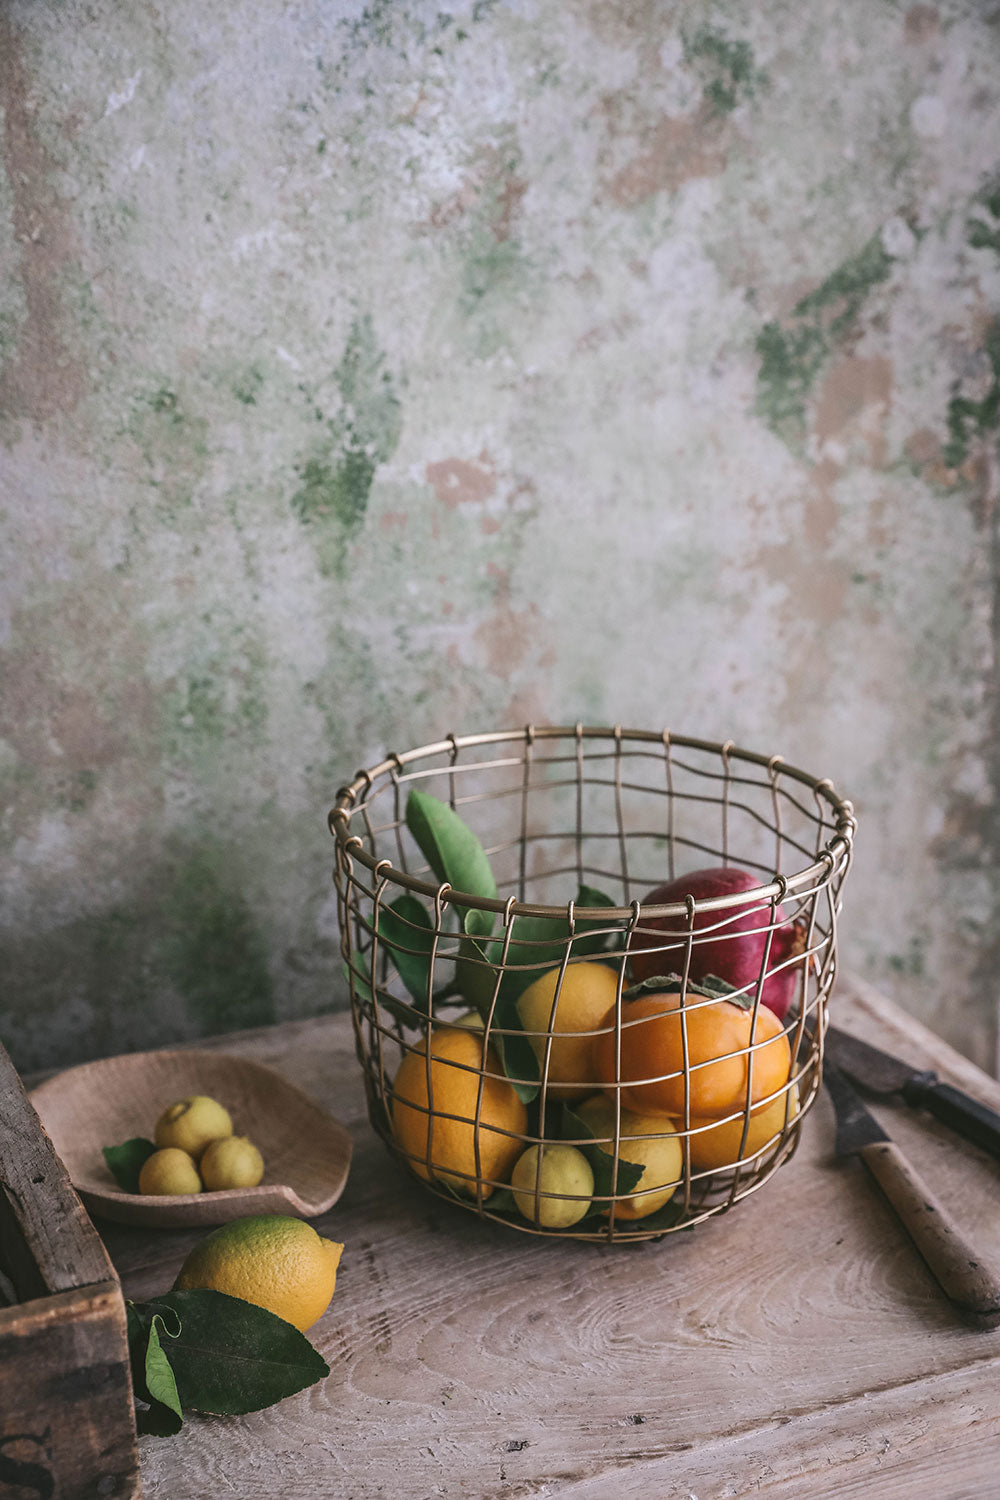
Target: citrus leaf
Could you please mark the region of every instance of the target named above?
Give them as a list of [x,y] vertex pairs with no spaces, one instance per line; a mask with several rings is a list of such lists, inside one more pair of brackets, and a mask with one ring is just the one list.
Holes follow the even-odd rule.
[[152,1406],[163,1406],[176,1416],[176,1431],[182,1426],[183,1418],[175,1378],[167,1355],[161,1343],[161,1336],[173,1337],[166,1328],[163,1317],[158,1314],[151,1319],[144,1362],[145,1387]]
[[490,1022],[489,1040],[498,1053],[504,1073],[523,1102],[529,1103],[538,1095],[540,1088],[540,1071],[537,1057],[530,1040],[524,1029],[517,1007],[517,992],[501,988]]
[[118,1145],[103,1148],[103,1156],[108,1167],[123,1192],[139,1193],[139,1174],[144,1163],[157,1149],[152,1141],[144,1138],[132,1138]]
[[419,900],[407,892],[387,906],[380,909],[378,924],[378,935],[397,970],[407,990],[422,1013],[426,1013],[430,974],[430,964],[435,932],[429,915]]
[[168,1353],[181,1408],[226,1415],[242,1414],[267,1407],[329,1375],[329,1367],[316,1349],[296,1327],[263,1308],[220,1292],[202,1289],[170,1292],[146,1304],[153,1314],[173,1314],[180,1319],[179,1335],[171,1339]]
[[[487,856],[477,836],[450,806],[429,794],[413,788],[407,797],[406,824],[438,880],[449,883],[453,889],[466,894],[494,899],[497,895],[496,882]],[[466,928],[483,936],[483,928],[478,924],[488,918],[490,931],[494,920],[492,914],[470,911],[467,916],[476,918],[476,924]]]
[[737,991],[736,987],[713,975],[706,976],[696,983],[689,979],[685,987],[683,977],[675,972],[667,975],[653,975],[633,985],[624,992],[623,1000],[633,1000],[642,995],[668,992],[675,993],[685,988],[687,993],[710,999],[728,999],[745,1009],[752,1009],[754,996]]

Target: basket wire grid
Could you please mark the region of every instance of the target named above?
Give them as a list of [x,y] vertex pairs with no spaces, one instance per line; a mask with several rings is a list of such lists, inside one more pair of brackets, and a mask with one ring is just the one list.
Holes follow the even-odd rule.
[[[722,1212],[764,1185],[796,1149],[801,1122],[819,1091],[828,1000],[836,976],[839,897],[852,858],[854,811],[830,784],[771,756],[670,733],[576,724],[457,736],[389,757],[340,790],[328,821],[336,842],[335,886],[358,1056],[364,1072],[370,1120],[388,1147],[436,1192],[482,1216],[530,1232],[608,1243],[657,1238]],[[668,1202],[645,1214],[643,1201],[660,1204],[669,1183],[624,1182],[622,1115],[629,1098],[619,1072],[623,1033],[630,1024],[622,999],[637,952],[653,948],[661,972],[677,975],[683,1065],[675,1075],[652,1069],[643,1084],[679,1076],[684,1110],[629,1139],[646,1143],[668,1133],[680,1139],[682,1164]],[[707,1126],[692,1113],[692,1081],[700,1065],[690,1057],[689,1032],[696,1010],[717,1004],[690,977],[701,945],[734,939],[749,913],[763,940],[758,972],[739,989],[750,1015],[749,1042],[717,1058],[745,1057],[745,1093],[724,1116],[738,1140],[729,1160],[699,1169],[691,1159]],[[610,966],[617,973],[612,1033],[616,1082],[604,1086],[612,1121],[590,1135],[550,1077],[554,1018],[568,965],[576,961]],[[547,1196],[535,1176],[533,1221],[514,1208],[508,1170],[493,1176],[483,1162],[484,1140],[509,1135],[513,1152],[556,1139],[597,1153],[603,1166],[588,1215],[566,1229],[543,1227],[540,1201]],[[434,873],[406,825],[406,798],[414,787],[446,802],[477,834],[496,876],[496,897],[456,890]],[[481,1045],[472,1063],[451,1062],[474,1078],[475,1103],[456,1112],[435,1105],[432,1053],[474,996],[482,1021]],[[786,1080],[762,1101],[753,1092],[754,1067],[769,1041],[757,1026],[765,985],[784,972],[793,994],[783,1024],[792,1062]],[[697,867],[739,865],[761,881],[739,894],[650,905],[649,892]],[[415,1053],[425,1058],[427,1103],[405,1102],[426,1116],[426,1147],[405,1150],[393,1130],[393,1081],[404,1058]],[[527,1031],[512,1003],[531,979],[558,968],[548,1029]],[[512,1084],[526,1102],[524,1125],[515,1129],[482,1120],[487,1089]],[[475,1159],[465,1170],[442,1170],[432,1144],[446,1122],[468,1130]],[[752,1120],[768,1103],[777,1107],[776,1130],[763,1146],[748,1142]],[[799,939],[786,957],[775,940],[792,923]]]

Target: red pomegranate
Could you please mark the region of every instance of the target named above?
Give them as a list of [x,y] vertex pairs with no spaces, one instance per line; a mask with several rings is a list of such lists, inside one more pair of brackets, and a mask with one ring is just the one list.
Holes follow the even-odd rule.
[[[755,985],[761,973],[770,925],[775,924],[767,960],[767,973],[762,988],[762,1000],[779,1018],[783,1018],[793,997],[802,964],[785,963],[803,951],[806,932],[805,919],[789,920],[780,904],[772,911],[769,902],[696,912],[692,929],[696,936],[691,951],[689,978],[696,983],[713,974],[738,988]],[[641,919],[632,939],[630,963],[634,983],[657,975],[683,972],[688,925],[686,918]],[[690,897],[697,901],[741,893],[764,884],[761,878],[737,867],[727,866],[695,871],[660,886],[649,893],[643,906],[674,904]],[[711,929],[711,935],[700,940],[696,935]],[[662,947],[673,938],[676,946]]]

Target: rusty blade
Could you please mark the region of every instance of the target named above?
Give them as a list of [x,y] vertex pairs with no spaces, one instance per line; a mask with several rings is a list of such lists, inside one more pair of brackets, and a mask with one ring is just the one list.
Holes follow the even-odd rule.
[[871,1092],[885,1095],[901,1092],[909,1080],[923,1074],[921,1070],[830,1024],[827,1029],[825,1040],[826,1053],[842,1069]]
[[835,1151],[838,1158],[859,1153],[867,1146],[888,1141],[889,1137],[865,1106],[844,1074],[828,1056],[824,1059],[823,1080],[834,1106],[836,1121]]

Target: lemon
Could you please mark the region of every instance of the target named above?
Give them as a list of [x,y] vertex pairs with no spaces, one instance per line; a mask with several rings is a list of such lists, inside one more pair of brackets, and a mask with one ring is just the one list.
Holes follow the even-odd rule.
[[234,1135],[214,1140],[206,1147],[199,1164],[199,1169],[205,1188],[212,1191],[257,1186],[264,1174],[264,1163],[260,1151],[248,1137]]
[[[614,1206],[617,1220],[643,1219],[663,1206],[671,1199],[683,1177],[683,1151],[681,1139],[676,1133],[673,1120],[663,1115],[642,1115],[622,1108],[620,1118],[619,1159],[642,1166],[644,1170],[633,1195],[619,1198]],[[602,1150],[613,1156],[615,1131],[615,1103],[600,1093],[577,1106],[577,1113],[594,1133]],[[611,1211],[609,1204],[602,1210],[606,1215]]]
[[519,1016],[543,1072],[548,1061],[547,1090],[550,1096],[572,1099],[582,1098],[598,1086],[593,1063],[594,1034],[617,997],[619,972],[605,964],[577,960],[567,966],[559,986],[559,967],[544,973],[523,991],[517,1002]]
[[594,1177],[589,1161],[577,1147],[558,1143],[530,1146],[519,1158],[510,1177],[516,1206],[524,1218],[545,1228],[567,1228],[582,1219],[591,1206],[594,1189]]
[[473,1029],[446,1026],[433,1032],[429,1065],[424,1042],[402,1060],[392,1086],[391,1118],[394,1137],[414,1172],[425,1180],[436,1178],[463,1192],[475,1195],[478,1182],[484,1199],[490,1196],[497,1182],[506,1182],[511,1167],[523,1148],[528,1113],[512,1084],[503,1077],[499,1060],[492,1048],[486,1048],[485,1077],[483,1071],[483,1037]]
[[311,1225],[299,1219],[277,1215],[261,1215],[234,1220],[213,1231],[188,1254],[175,1283],[175,1290],[211,1289],[260,1305],[304,1332],[322,1316],[332,1299],[343,1245],[321,1237]]
[[169,1106],[158,1119],[153,1138],[158,1147],[179,1147],[197,1160],[205,1148],[212,1140],[233,1135],[233,1125],[228,1111],[215,1100],[207,1096],[189,1096]]
[[184,1150],[174,1147],[169,1147],[155,1152],[149,1156],[141,1168],[139,1176],[139,1193],[149,1195],[165,1195],[172,1196],[201,1193],[202,1185],[197,1166],[191,1156]]

